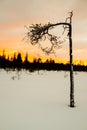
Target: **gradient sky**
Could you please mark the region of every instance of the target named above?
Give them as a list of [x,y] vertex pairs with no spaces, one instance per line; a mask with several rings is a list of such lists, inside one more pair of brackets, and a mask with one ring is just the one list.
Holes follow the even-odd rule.
[[[51,23],[62,22],[65,20],[68,15],[68,11],[69,12],[73,10],[73,49],[74,59],[78,59],[87,60],[87,13],[87,0],[0,0],[0,49],[10,50],[21,51],[27,51],[33,55],[38,55],[38,56],[42,55],[41,51],[36,47],[33,46],[33,47],[29,44],[22,41],[23,38],[25,34],[26,30],[24,27],[24,25],[29,25],[39,23],[46,23],[50,21]],[[68,44],[66,45],[62,45],[62,47],[58,50],[57,55],[62,58],[68,57],[69,52],[68,49]]]

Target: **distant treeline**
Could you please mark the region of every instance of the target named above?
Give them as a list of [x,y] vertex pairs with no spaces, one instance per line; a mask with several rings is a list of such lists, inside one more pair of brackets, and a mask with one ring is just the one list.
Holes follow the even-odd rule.
[[[28,70],[31,72],[38,70],[46,70],[51,71],[49,70],[56,71],[62,70],[67,71],[71,70],[70,69],[70,64],[66,63],[68,64],[59,63],[55,63],[55,61],[51,59],[49,60],[47,59],[43,64],[40,58],[36,59],[34,59],[32,63],[30,61],[29,63],[28,56],[29,55],[26,55],[24,61],[22,59],[21,53],[17,53],[19,54],[17,56],[13,55],[15,56],[11,59],[5,57],[5,55],[0,56],[0,68],[7,69],[15,69],[13,70],[17,69],[19,70],[23,69]],[[74,65],[74,71],[87,71],[87,66],[79,65]]]

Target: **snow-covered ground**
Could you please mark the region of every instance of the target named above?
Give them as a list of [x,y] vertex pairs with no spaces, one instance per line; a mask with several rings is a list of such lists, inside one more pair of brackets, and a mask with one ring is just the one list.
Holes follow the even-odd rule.
[[76,74],[74,73],[75,94],[75,96],[76,108],[71,108],[67,105],[69,105],[69,90],[70,86],[69,79],[69,72],[60,71],[58,72],[50,72],[44,71],[46,72],[40,71],[38,75],[38,72],[31,73],[23,71],[20,73],[19,81],[16,72],[11,71],[7,73],[6,71],[2,70],[0,70],[0,130],[87,130],[87,78],[87,73],[83,72],[77,72]]

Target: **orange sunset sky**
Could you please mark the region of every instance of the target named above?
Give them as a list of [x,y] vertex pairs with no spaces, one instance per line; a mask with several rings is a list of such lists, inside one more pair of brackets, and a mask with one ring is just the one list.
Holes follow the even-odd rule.
[[[0,0],[0,52],[5,49],[6,53],[10,54],[14,52],[20,52],[24,53],[28,52],[30,56],[43,57],[47,57],[37,46],[33,46],[28,43],[25,43],[22,39],[24,38],[26,31],[26,30],[24,27],[24,25],[28,26],[32,24],[41,23],[46,23],[50,22],[53,23],[60,22],[64,22],[66,18],[67,16],[68,18],[68,12],[69,12],[73,10],[73,55],[74,60],[87,60],[87,13],[87,0]],[[49,57],[55,57],[61,60],[65,60],[69,59],[69,43],[67,42],[62,44],[61,48],[57,49],[56,54],[56,56],[52,55],[48,56]]]

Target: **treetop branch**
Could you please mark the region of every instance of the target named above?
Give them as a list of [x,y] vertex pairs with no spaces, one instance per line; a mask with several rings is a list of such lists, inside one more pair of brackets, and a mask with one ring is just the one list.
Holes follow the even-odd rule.
[[[29,38],[31,44],[34,45],[38,44],[43,51],[47,53],[55,52],[53,50],[54,48],[60,46],[58,45],[62,43],[66,41],[65,40],[64,38],[61,42],[60,37],[62,36],[56,36],[50,33],[49,34],[49,30],[53,29],[55,26],[59,26],[60,25],[62,26],[64,30],[62,34],[62,35],[66,32],[64,31],[68,31],[67,34],[68,39],[69,37],[70,34],[69,34],[71,27],[71,19],[73,14],[74,13],[70,12],[70,16],[66,18],[65,22],[61,22],[53,24],[49,22],[48,24],[43,24],[45,25],[39,24],[34,24],[36,25],[32,24],[31,26],[25,28],[28,30],[25,37],[26,37],[28,41]],[[39,43],[40,40],[45,40],[47,38],[49,39],[51,43],[51,47],[49,48],[50,47],[43,48]]]

